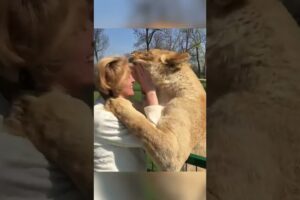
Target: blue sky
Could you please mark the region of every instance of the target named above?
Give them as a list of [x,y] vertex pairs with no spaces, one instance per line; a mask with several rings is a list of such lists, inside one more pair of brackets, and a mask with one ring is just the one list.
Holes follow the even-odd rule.
[[104,29],[104,33],[108,36],[109,40],[109,44],[107,49],[105,50],[104,55],[105,56],[118,55],[123,55],[131,52],[136,49],[134,49],[134,44],[136,41],[135,35],[134,34],[133,29],[125,28],[112,28],[108,29]]
[[105,29],[105,34],[108,35],[109,39],[109,44],[108,48],[105,52],[104,56],[115,55],[123,55],[126,53],[131,53],[129,52],[133,51],[133,46],[135,41],[135,37],[132,29],[113,28],[111,29]]
[[128,4],[128,1],[124,0],[94,0],[94,27],[97,28],[115,28],[124,26],[124,20],[128,19],[128,14],[130,11],[130,4]]

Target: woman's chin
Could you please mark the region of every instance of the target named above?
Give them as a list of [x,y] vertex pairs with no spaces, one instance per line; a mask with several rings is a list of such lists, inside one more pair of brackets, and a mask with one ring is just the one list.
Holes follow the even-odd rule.
[[122,96],[122,94],[119,96],[126,98],[130,98],[134,96],[134,92],[130,92],[132,93],[123,94]]
[[134,95],[134,93],[132,93],[129,95],[127,96],[133,97]]
[[131,97],[135,95],[134,91],[132,90],[130,91],[128,91],[128,96],[130,96]]

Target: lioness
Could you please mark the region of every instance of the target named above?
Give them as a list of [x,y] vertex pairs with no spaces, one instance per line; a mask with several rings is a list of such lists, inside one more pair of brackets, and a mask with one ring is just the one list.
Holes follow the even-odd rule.
[[78,189],[85,195],[85,198],[90,198],[93,192],[93,133],[93,116],[91,110],[84,102],[65,93],[56,89],[38,96],[28,95],[23,96],[16,101],[12,107],[11,114],[3,121],[11,134],[18,135],[29,139],[42,154],[49,160],[54,163],[69,176]]
[[142,140],[148,152],[157,166],[164,171],[179,171],[194,148],[196,147],[198,153],[205,156],[206,142],[206,96],[205,91],[197,77],[192,70],[188,61],[190,57],[188,53],[179,53],[167,50],[153,49],[149,51],[141,51],[133,52],[130,59],[132,63],[142,65],[150,74],[156,87],[160,104],[164,106],[161,117],[156,127],[147,120],[144,115],[134,109],[130,101],[121,98],[109,99],[105,105],[107,109],[111,111],[130,129]]
[[300,86],[299,82],[300,68],[300,28],[279,0],[216,0],[208,2],[207,10],[209,14],[207,20],[208,27],[206,56],[208,67],[209,87],[207,117],[208,117],[207,130],[209,134],[209,154],[208,158],[209,166],[207,192],[207,199],[262,199],[267,200],[300,199],[300,144],[300,114]]

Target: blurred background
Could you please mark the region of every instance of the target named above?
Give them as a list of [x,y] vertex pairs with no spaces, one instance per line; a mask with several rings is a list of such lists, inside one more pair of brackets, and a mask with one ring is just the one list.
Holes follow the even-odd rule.
[[121,172],[117,173],[113,172],[95,173],[94,180],[94,199],[101,200],[99,199],[112,200],[201,200],[206,199],[206,174],[203,172],[196,172],[174,173],[165,172],[147,173],[131,173]]
[[94,27],[99,28],[114,28],[135,27],[133,28],[142,27],[165,27],[163,28],[172,27],[193,27],[204,28],[206,25],[206,0],[162,0],[158,1],[144,0],[112,0],[108,1],[94,0]]

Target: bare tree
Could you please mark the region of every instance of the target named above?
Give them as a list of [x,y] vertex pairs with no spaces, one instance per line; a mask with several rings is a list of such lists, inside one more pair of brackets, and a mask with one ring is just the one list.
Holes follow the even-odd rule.
[[94,52],[97,63],[100,57],[101,58],[103,55],[105,51],[109,45],[109,39],[107,35],[105,34],[104,29],[95,29],[94,32]]
[[154,33],[160,29],[150,29],[150,34],[149,32],[149,28],[146,28],[146,36],[145,34],[146,40],[146,47],[147,51],[149,51],[149,47],[153,37]]
[[145,49],[149,50],[151,48],[155,48],[172,50],[176,51],[178,50],[178,46],[180,39],[180,35],[178,30],[176,29],[148,29],[148,32],[147,29],[134,29],[134,33],[136,36],[136,43],[133,45],[138,49]]
[[148,51],[150,49],[150,45],[152,41],[153,37],[155,33],[156,32],[160,30],[161,29],[151,29],[147,28],[145,29],[134,29],[134,34],[136,35],[137,41],[134,45],[137,48],[142,49],[146,49]]
[[175,39],[174,34],[172,29],[160,29],[160,31],[155,34],[152,41],[151,48],[157,48],[161,49],[174,50],[174,41]]
[[[191,39],[191,44],[190,48],[194,53],[195,51],[195,59],[197,63],[197,72],[199,76],[201,75],[201,71],[204,73],[204,77],[206,72],[205,67],[205,52],[206,36],[205,31],[200,29],[192,29],[190,33]],[[201,59],[202,59],[203,67],[202,65],[203,70],[201,70]],[[193,50],[194,48],[194,52]]]
[[185,32],[185,51],[187,52],[190,45],[189,41],[190,39],[191,32],[194,30],[191,29],[187,29],[183,32]]
[[206,35],[204,29],[133,29],[136,36],[137,40],[134,46],[139,49],[145,49],[149,50],[151,48],[155,48],[166,49],[181,52],[188,52],[191,56],[191,62],[194,70],[199,77],[204,73],[205,75],[205,49]]

